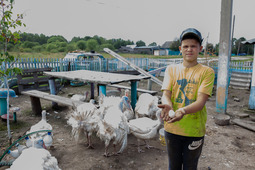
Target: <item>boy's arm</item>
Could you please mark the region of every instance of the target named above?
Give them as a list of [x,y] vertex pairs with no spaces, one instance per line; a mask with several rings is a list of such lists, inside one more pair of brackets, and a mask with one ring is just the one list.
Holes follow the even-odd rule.
[[184,111],[185,109],[185,114],[194,113],[199,111],[202,110],[205,104],[208,99],[209,95],[202,93],[198,93],[198,95],[197,100],[193,103],[187,106],[183,107]]
[[162,99],[162,104],[166,104],[169,105],[172,109],[172,103],[171,98],[172,92],[168,90],[164,90],[163,92]]

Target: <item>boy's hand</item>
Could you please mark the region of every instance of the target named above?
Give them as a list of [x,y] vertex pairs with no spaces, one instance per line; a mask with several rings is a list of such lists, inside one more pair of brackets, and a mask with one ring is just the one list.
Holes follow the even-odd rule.
[[169,111],[172,110],[173,110],[172,107],[166,104],[159,104],[158,107],[162,109],[161,115],[160,116],[164,121],[168,121],[172,119],[169,117]]
[[169,111],[174,109],[170,106],[166,104],[159,104],[158,107],[162,109],[161,116],[161,117],[163,120],[169,122],[167,123],[171,123],[181,120],[185,114],[185,110],[182,108],[179,109],[175,111],[175,117],[171,118],[170,116],[169,118]]
[[166,122],[171,123],[181,120],[185,114],[185,110],[182,108],[181,108],[175,111],[175,117],[174,117],[168,121]]

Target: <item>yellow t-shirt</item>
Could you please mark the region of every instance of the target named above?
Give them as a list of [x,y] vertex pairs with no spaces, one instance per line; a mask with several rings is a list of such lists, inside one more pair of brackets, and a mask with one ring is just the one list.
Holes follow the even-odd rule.
[[[171,100],[173,104],[174,111],[180,108],[188,105],[196,101],[198,93],[199,92],[206,94],[211,95],[214,82],[214,71],[212,68],[199,64],[190,68],[184,67],[182,63],[177,65],[169,65],[166,69],[162,87],[161,90],[168,90],[172,92]],[[173,123],[169,123],[165,122],[164,127],[166,131],[175,134],[183,136],[196,137],[201,137],[205,135],[205,127],[207,116],[206,107],[204,106],[202,110],[195,113],[185,115],[181,120]]]

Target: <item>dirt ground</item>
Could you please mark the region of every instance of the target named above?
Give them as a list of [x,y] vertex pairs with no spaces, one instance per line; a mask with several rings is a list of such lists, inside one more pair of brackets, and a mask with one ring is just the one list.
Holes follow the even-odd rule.
[[[168,165],[167,155],[165,146],[161,145],[158,135],[155,139],[150,141],[150,145],[156,147],[149,150],[142,147],[146,151],[143,153],[137,153],[137,141],[135,137],[131,135],[128,136],[128,146],[121,155],[107,158],[103,156],[104,150],[104,143],[94,135],[92,139],[96,149],[87,149],[85,144],[86,138],[82,137],[77,144],[71,137],[71,127],[67,125],[65,117],[67,113],[71,111],[70,107],[60,105],[59,110],[52,110],[50,101],[41,100],[43,109],[46,109],[48,113],[47,118],[49,122],[53,127],[54,136],[53,141],[54,148],[50,150],[51,154],[57,158],[60,168],[64,170],[95,170],[118,169],[129,170],[127,169],[138,170],[163,170],[167,169]],[[216,170],[252,170],[255,166],[255,133],[242,127],[232,124],[225,126],[219,126],[214,123],[214,118],[218,113],[215,112],[216,102],[216,91],[215,94],[210,98],[206,104],[208,112],[207,130],[205,138],[205,142],[199,162],[198,169],[203,170],[209,169]],[[21,95],[16,98],[11,98],[10,103],[11,105],[20,107],[21,111],[19,112],[17,117],[20,127],[12,130],[13,141],[17,140],[18,136],[23,136],[26,131],[34,124],[42,118],[32,115],[30,99],[28,96]],[[246,90],[237,90],[229,88],[227,113],[233,118],[238,117],[238,114],[243,113],[248,108],[249,94],[250,92]],[[89,85],[79,87],[65,86],[59,94],[68,98],[68,93],[83,94],[85,90],[89,90]],[[1,149],[0,154],[2,155],[8,144],[7,134],[6,131],[0,131],[0,141]],[[139,88],[147,88],[147,81],[144,80],[139,83]],[[153,90],[159,91],[158,95],[161,96],[160,87],[153,83]],[[1,122],[0,127],[6,125],[5,122]],[[234,100],[235,97],[241,100],[239,102]],[[10,159],[6,155],[3,160]],[[0,167],[0,170],[8,168],[6,167]],[[15,126],[12,121],[11,128]],[[255,113],[247,113],[254,115]],[[250,118],[244,118],[248,120]]]

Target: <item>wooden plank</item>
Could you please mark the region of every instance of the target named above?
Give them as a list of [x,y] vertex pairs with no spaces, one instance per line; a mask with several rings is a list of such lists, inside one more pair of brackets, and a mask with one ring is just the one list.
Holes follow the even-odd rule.
[[[147,93],[154,95],[157,94],[157,91],[152,91],[144,89],[141,89],[137,88],[137,90],[138,92]],[[117,85],[113,84],[115,85],[108,85],[109,87],[113,87],[118,88],[131,90],[131,87],[121,85]]]
[[64,97],[51,94],[44,92],[43,92],[36,90],[30,90],[28,91],[22,91],[21,94],[30,96],[40,98],[46,100],[52,101],[58,103],[70,106],[77,106],[84,103],[84,102],[73,100],[69,98]]
[[157,74],[155,75],[159,76],[160,73],[162,73],[160,72],[166,69],[167,67],[168,66],[164,66],[150,71],[147,73],[153,74]]
[[35,82],[47,84],[49,79],[48,77],[41,77],[43,78],[38,78],[24,79],[20,80],[18,84],[23,85]]
[[34,68],[32,69],[23,69],[23,72],[27,73],[40,72],[46,71],[50,71],[53,69],[51,68]]
[[151,77],[145,76],[140,76],[123,74],[109,73],[105,72],[101,72],[85,70],[79,70],[77,71],[56,72],[43,72],[47,75],[54,77],[67,79],[71,80],[75,80],[85,82],[89,82],[101,84],[115,84],[123,82],[134,81],[139,81],[142,79],[148,79]]
[[134,64],[130,62],[121,56],[111,50],[107,48],[104,48],[104,51],[110,54],[118,59],[128,65],[134,69],[138,71],[142,74],[151,78],[151,80],[158,84],[158,85],[162,86],[162,83],[164,83],[152,75],[140,68]]
[[253,124],[248,124],[247,121],[245,122],[239,119],[236,119],[232,120],[232,122],[240,126],[252,131],[255,132],[255,125]]
[[20,93],[24,90],[33,89],[37,89],[41,90],[45,89],[48,90],[49,88],[48,83],[49,77],[45,76],[43,72],[44,71],[51,71],[52,68],[35,68],[31,69],[26,69],[22,70],[22,74],[17,75],[17,81],[19,93]]

